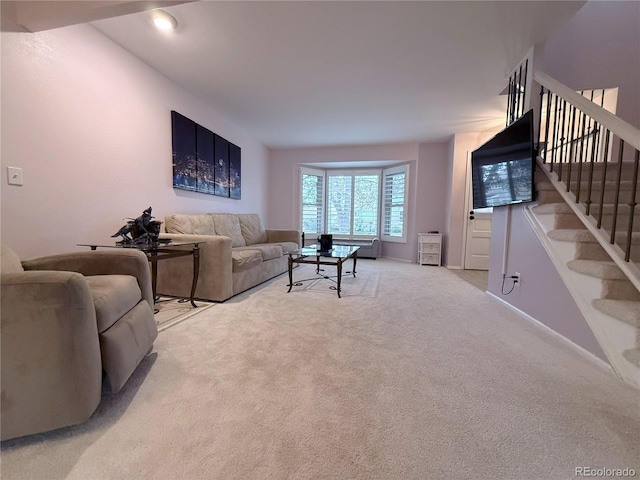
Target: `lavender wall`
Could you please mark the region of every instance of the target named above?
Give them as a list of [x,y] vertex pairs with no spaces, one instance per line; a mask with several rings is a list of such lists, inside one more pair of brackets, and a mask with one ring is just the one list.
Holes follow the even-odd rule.
[[575,90],[586,89],[619,87],[617,115],[640,129],[640,1],[588,1],[545,45],[543,71],[556,79]]
[[[154,215],[161,220],[168,213],[225,212],[247,212],[266,213],[266,149],[238,127],[168,80],[88,25],[81,25],[37,33],[2,33],[2,132],[2,239],[24,258],[66,251],[77,251],[76,243],[106,238],[124,224],[124,218],[137,216],[146,208],[152,205]],[[242,147],[242,201],[172,189],[170,112],[172,108]],[[24,186],[7,186],[5,178],[6,166],[22,167],[24,172]]]
[[367,162],[393,161],[409,163],[410,167],[409,204],[409,226],[407,243],[383,242],[382,256],[413,262],[417,261],[417,233],[426,230],[437,230],[444,233],[446,201],[448,186],[441,180],[447,176],[447,144],[441,143],[426,144],[408,143],[404,144],[370,145],[337,147],[275,149],[270,151],[269,162],[269,188],[267,223],[271,228],[299,228],[299,166],[318,163],[338,165],[343,162],[349,162],[357,168],[360,163],[364,168]]
[[[606,358],[591,330],[530,224],[522,211],[526,206],[496,207],[493,214],[488,291],[494,295],[534,318],[593,354],[606,361]],[[512,209],[511,221],[506,268],[506,274],[511,275],[516,272],[521,273],[521,285],[508,294],[503,294],[502,279],[502,271],[508,208]],[[506,282],[504,292],[509,292],[512,283]]]

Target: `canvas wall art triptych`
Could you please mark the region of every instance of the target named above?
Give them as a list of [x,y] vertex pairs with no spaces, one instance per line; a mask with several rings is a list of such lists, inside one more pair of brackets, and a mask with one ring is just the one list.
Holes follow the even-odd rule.
[[181,189],[235,199],[241,199],[241,148],[177,112],[172,110],[171,115],[172,127],[173,165],[173,187]]

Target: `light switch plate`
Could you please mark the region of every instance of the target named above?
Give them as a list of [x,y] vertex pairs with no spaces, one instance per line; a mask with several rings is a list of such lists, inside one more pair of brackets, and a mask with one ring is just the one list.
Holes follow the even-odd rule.
[[14,185],[23,186],[23,172],[22,168],[16,167],[7,167],[8,177],[8,181],[9,185]]

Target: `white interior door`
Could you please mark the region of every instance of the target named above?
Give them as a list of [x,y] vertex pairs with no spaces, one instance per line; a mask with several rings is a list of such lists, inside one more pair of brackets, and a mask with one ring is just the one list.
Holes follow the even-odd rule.
[[464,270],[489,270],[489,259],[491,232],[492,216],[493,208],[473,209],[473,198],[471,172],[471,152],[468,152],[467,159],[467,184],[465,205],[467,206],[465,247],[464,258]]
[[464,268],[468,270],[489,270],[489,255],[491,234],[492,212],[492,207],[483,209],[469,210],[467,217],[467,229],[465,255],[465,264]]

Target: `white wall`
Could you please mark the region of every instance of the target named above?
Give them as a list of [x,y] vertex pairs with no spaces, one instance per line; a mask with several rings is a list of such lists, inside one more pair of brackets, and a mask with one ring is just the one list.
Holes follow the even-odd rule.
[[[145,208],[152,206],[154,215],[161,220],[169,213],[224,212],[249,212],[265,215],[267,150],[238,127],[159,74],[87,24],[38,33],[2,33],[1,131],[2,145],[1,227],[2,240],[24,258],[79,249],[75,244],[87,241],[106,240],[124,224],[125,217],[137,217]],[[242,201],[172,189],[171,125],[170,114],[172,108],[242,147]],[[23,168],[24,186],[7,186],[6,169],[8,165]]]
[[409,205],[408,217],[409,221],[407,243],[383,242],[382,255],[389,258],[394,258],[413,262],[417,261],[417,233],[426,230],[437,230],[444,232],[447,185],[441,180],[446,176],[447,162],[447,145],[438,143],[428,144],[405,143],[397,144],[307,148],[276,149],[270,150],[269,167],[269,181],[270,187],[267,221],[273,228],[289,228],[292,224],[299,228],[299,165],[314,163],[362,162],[381,161],[394,161],[410,163]]
[[[603,351],[552,262],[523,212],[524,205],[494,208],[492,230],[488,291],[549,327],[595,355],[607,361]],[[510,293],[506,294],[511,288],[511,282],[507,281],[503,290],[502,283],[502,273],[508,212],[511,207],[511,225],[509,230],[506,263],[506,275],[511,275],[517,272],[521,273],[521,284]]]
[[619,87],[617,116],[640,129],[640,1],[592,1],[586,3],[545,45],[543,71],[575,90]]

